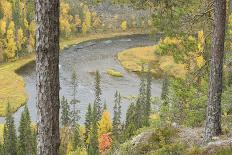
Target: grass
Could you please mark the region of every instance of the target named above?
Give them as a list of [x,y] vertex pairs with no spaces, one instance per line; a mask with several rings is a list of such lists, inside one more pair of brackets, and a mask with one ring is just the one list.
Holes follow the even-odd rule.
[[107,72],[107,74],[112,76],[115,77],[123,77],[123,74],[118,71],[117,71],[113,69],[108,69]]
[[175,63],[173,57],[171,56],[159,56],[155,54],[154,47],[152,46],[148,46],[146,47],[141,47],[129,49],[118,53],[118,59],[124,68],[125,68],[130,71],[135,72],[140,72],[142,67],[142,64],[151,64],[151,71],[154,75],[154,76],[158,78],[165,74],[176,77],[177,78],[184,78],[186,74],[185,64],[179,64]]
[[0,67],[0,92],[0,116],[4,116],[6,115],[6,111],[7,105],[9,102],[12,111],[15,111],[20,107],[25,104],[27,99],[27,95],[24,89],[25,84],[23,78],[15,72],[23,66],[32,61],[33,61],[33,56],[29,56],[29,57],[24,58],[16,61],[5,64],[1,66]]
[[0,143],[3,142],[3,136],[4,128],[4,124],[0,124]]
[[[6,114],[6,107],[9,102],[12,112],[15,112],[19,108],[25,104],[27,100],[27,95],[25,89],[25,84],[23,78],[16,73],[16,71],[32,61],[34,61],[34,54],[31,54],[31,55],[15,61],[0,65],[0,116],[5,116]],[[113,33],[97,34],[81,36],[76,37],[72,37],[68,39],[61,39],[60,44],[61,49],[67,48],[71,45],[76,44],[90,40],[103,39],[121,36],[131,35],[135,34],[139,34],[138,32],[134,31],[130,31],[126,32],[117,32]],[[139,33],[142,34],[144,33]]]

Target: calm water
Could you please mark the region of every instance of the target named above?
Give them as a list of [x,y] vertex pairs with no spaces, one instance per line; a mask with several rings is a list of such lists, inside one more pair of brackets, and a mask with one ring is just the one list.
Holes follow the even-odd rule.
[[[87,109],[88,103],[93,103],[94,99],[94,77],[92,73],[99,69],[101,76],[101,87],[103,91],[102,97],[102,101],[107,103],[109,111],[113,114],[114,98],[114,94],[117,89],[120,92],[122,96],[133,96],[138,94],[139,78],[136,74],[127,72],[119,63],[116,58],[117,53],[123,50],[133,47],[143,46],[150,45],[154,45],[156,41],[147,35],[134,35],[136,36],[131,36],[119,38],[115,38],[104,40],[92,41],[71,46],[70,48],[64,50],[60,55],[60,76],[61,88],[60,95],[70,99],[72,98],[71,79],[72,70],[76,70],[78,77],[78,81],[79,85],[78,90],[78,98],[80,101],[79,107],[81,118],[80,123],[83,123],[85,113]],[[35,122],[37,117],[36,113],[35,92],[35,66],[36,65],[32,64],[25,67],[21,70],[19,74],[23,76],[26,84],[26,90],[28,94],[28,102],[27,102],[30,112],[32,120]],[[161,90],[161,85],[159,80],[153,80],[152,87],[152,96],[160,96]],[[110,68],[115,69],[123,73],[124,77],[120,78],[111,77],[105,72]],[[122,99],[122,118],[125,119],[126,111],[129,105],[129,101],[126,99]],[[19,121],[23,107],[22,106],[14,115],[16,123],[17,125]],[[0,123],[4,123],[4,118],[0,118]]]

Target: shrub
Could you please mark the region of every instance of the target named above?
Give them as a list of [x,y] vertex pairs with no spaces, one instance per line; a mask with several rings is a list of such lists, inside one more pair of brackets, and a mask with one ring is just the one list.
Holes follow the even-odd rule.
[[121,29],[124,31],[128,30],[127,29],[127,21],[122,21],[121,25]]
[[115,77],[123,77],[123,74],[118,71],[117,71],[113,69],[108,69],[107,72],[107,74]]

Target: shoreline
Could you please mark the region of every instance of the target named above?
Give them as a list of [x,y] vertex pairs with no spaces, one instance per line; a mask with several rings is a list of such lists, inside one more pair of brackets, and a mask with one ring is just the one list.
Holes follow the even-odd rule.
[[[23,79],[20,75],[17,74],[18,70],[22,69],[25,66],[29,64],[34,62],[35,58],[35,53],[33,53],[25,57],[12,62],[7,63],[0,65],[0,72],[3,73],[0,77],[0,85],[2,85],[2,87],[0,87],[0,103],[2,103],[2,105],[0,105],[0,117],[4,117],[6,115],[6,111],[5,110],[7,106],[7,103],[10,103],[11,108],[11,112],[15,112],[21,107],[25,105],[27,101],[27,95],[25,89],[25,83]],[[101,40],[112,38],[122,37],[135,35],[139,35],[148,34],[148,32],[133,31],[129,31],[127,32],[118,32],[102,34],[103,35],[97,34],[92,34],[84,36],[78,37],[73,37],[69,39],[61,39],[60,44],[60,49],[62,50],[66,48],[68,48],[73,45],[83,43],[88,41]]]

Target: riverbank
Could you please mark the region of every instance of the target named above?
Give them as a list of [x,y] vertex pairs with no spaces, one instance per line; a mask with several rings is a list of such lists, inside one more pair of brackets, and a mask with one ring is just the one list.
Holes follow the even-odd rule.
[[[0,87],[0,116],[5,116],[6,114],[5,108],[6,109],[8,103],[9,103],[11,107],[11,111],[14,112],[19,108],[25,104],[27,100],[27,95],[24,87],[25,85],[23,78],[17,74],[17,71],[27,64],[33,61],[34,61],[34,54],[31,54],[31,55],[12,62],[7,63],[0,66]],[[137,34],[144,34],[144,32],[132,31],[128,31],[130,32],[117,32],[113,33],[97,34],[81,36],[69,38],[70,39],[61,40],[60,45],[61,49],[67,48],[72,45],[92,40],[103,39],[111,38],[116,37],[127,36]]]
[[184,78],[187,72],[184,64],[179,64],[175,63],[173,57],[171,56],[160,56],[155,53],[155,49],[154,46],[148,46],[146,47],[141,47],[128,49],[124,51],[118,53],[117,57],[122,66],[129,71],[134,72],[140,72],[141,70],[142,64],[150,64],[152,74],[157,78],[162,78],[163,75],[167,75],[172,76],[176,78]]

